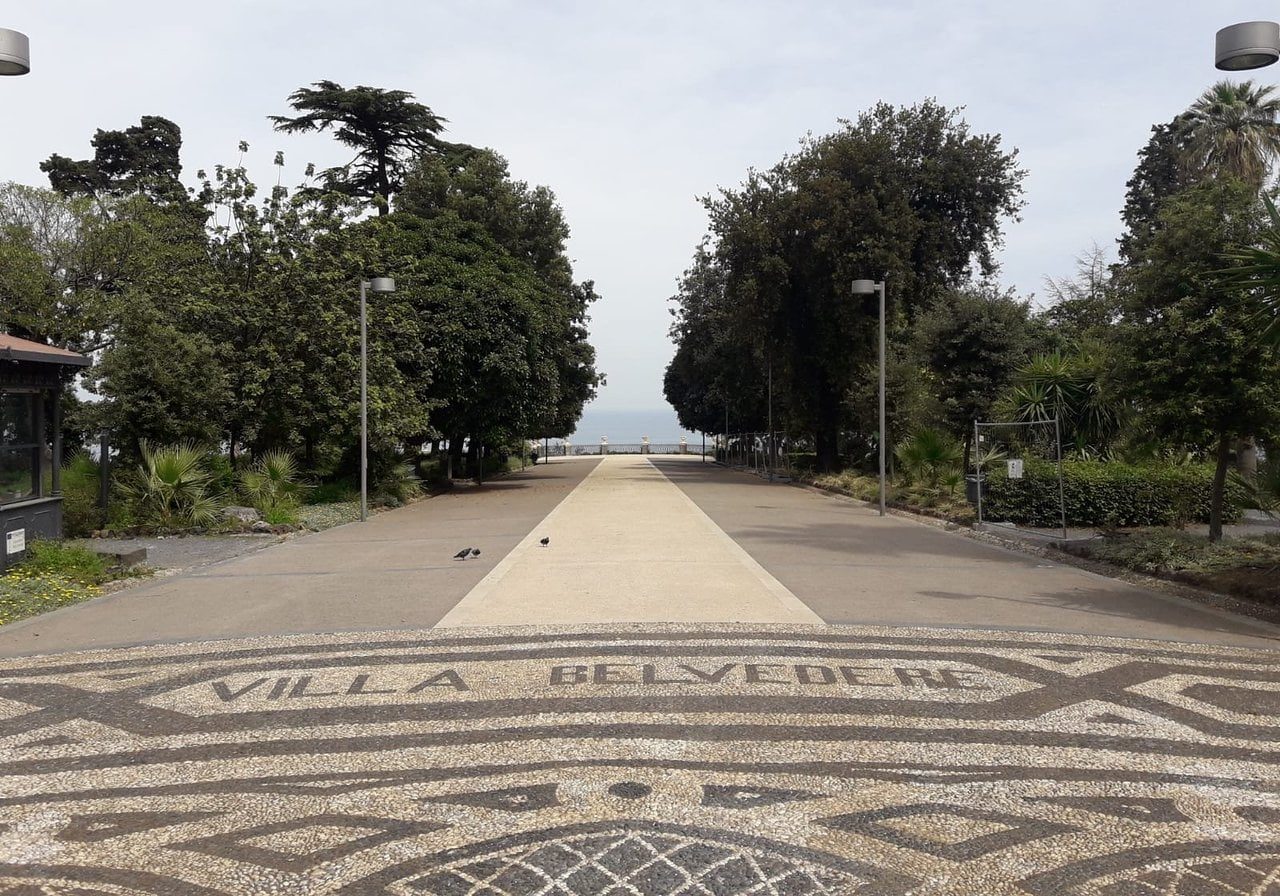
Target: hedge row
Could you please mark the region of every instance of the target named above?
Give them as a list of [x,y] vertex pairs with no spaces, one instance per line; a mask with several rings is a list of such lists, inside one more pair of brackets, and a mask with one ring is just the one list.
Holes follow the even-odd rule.
[[[1063,487],[1067,525],[1127,527],[1144,526],[1175,526],[1209,521],[1213,468],[1207,465],[1150,467],[1098,462],[1063,462]],[[983,484],[983,519],[1035,526],[1055,526],[1060,524],[1058,482],[1055,464],[1027,463],[1022,479],[1009,480],[1002,467],[989,472]],[[1239,518],[1247,496],[1239,486],[1228,481],[1224,502],[1224,519],[1229,522]]]

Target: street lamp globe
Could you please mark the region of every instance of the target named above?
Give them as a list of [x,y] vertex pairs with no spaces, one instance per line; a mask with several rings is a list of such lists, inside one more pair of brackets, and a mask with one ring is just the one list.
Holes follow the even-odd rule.
[[876,293],[876,282],[868,279],[857,279],[852,282],[852,293],[855,295],[871,295]]
[[27,36],[20,32],[8,29],[0,28],[0,76],[14,76],[27,74],[30,70],[30,60],[29,41]]
[[1232,25],[1217,31],[1215,62],[1217,68],[1226,71],[1245,71],[1268,66],[1280,60],[1280,24],[1269,21],[1254,21]]
[[396,289],[394,278],[382,277],[376,277],[371,279],[370,284],[370,291],[376,294],[381,294],[394,293]]

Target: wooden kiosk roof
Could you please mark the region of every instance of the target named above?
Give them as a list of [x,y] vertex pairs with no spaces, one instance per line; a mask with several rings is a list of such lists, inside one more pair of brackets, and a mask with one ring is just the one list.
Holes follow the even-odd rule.
[[91,359],[85,355],[68,350],[0,333],[0,360],[9,360],[56,364],[81,367],[90,365]]

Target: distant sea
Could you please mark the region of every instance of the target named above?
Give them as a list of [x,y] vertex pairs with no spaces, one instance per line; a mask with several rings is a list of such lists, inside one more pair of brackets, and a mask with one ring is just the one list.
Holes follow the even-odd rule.
[[601,436],[606,436],[611,444],[638,444],[646,435],[652,444],[675,444],[684,436],[690,445],[700,444],[701,435],[683,430],[678,423],[674,410],[669,408],[649,410],[613,410],[597,409],[588,405],[570,442],[575,445],[599,444]]

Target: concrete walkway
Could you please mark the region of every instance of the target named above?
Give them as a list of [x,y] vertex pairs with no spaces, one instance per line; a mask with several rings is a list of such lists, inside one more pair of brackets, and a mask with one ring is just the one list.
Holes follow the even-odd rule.
[[819,623],[823,621],[747,554],[643,456],[609,456],[438,624],[445,627],[458,626],[640,622],[712,622]]

